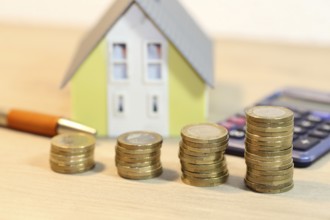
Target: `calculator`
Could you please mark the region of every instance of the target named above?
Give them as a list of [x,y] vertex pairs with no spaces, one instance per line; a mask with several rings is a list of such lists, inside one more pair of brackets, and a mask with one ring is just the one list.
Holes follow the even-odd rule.
[[[294,112],[294,123],[293,146],[293,150],[292,154],[295,167],[306,167],[310,165],[325,154],[330,151],[330,94],[322,92],[298,88],[285,88],[273,93],[254,105],[284,106],[290,109]],[[230,154],[244,157],[244,152],[245,146],[244,142],[245,134],[245,113],[243,111],[237,113],[223,121],[219,122],[218,124],[222,125],[228,129],[229,133],[229,145],[226,151],[227,154]]]

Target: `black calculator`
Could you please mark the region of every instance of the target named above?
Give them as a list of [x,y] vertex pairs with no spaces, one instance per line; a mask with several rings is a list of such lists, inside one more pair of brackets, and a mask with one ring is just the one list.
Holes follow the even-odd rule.
[[[294,124],[293,147],[293,159],[295,167],[306,167],[310,165],[325,154],[330,151],[330,94],[322,92],[296,88],[285,88],[274,93],[254,105],[262,105],[283,106],[291,109],[294,113]],[[230,117],[226,120],[218,123],[228,128],[229,134],[229,145],[225,153],[244,157],[244,150],[245,146],[244,142],[245,134],[245,117],[244,110]]]

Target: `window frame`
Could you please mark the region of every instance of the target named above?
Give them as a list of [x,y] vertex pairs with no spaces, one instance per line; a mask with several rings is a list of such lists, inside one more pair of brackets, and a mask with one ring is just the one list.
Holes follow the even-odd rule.
[[[119,41],[110,41],[108,47],[108,52],[109,54],[108,59],[110,74],[110,82],[121,83],[126,83],[128,82],[130,78],[129,63],[129,49],[128,42],[126,41],[121,41],[123,40]],[[122,60],[116,60],[114,57],[114,45],[116,45],[117,44],[124,44],[126,48],[126,57]],[[126,66],[126,73],[127,77],[126,78],[118,79],[115,78],[115,74],[114,68],[115,64],[125,64]]]
[[[161,100],[161,96],[160,94],[156,92],[151,92],[153,93],[149,93],[147,99],[147,114],[149,118],[160,118],[161,112],[161,104],[160,106]],[[156,97],[157,99],[157,108],[158,108],[157,112],[154,112],[153,109],[153,98]]]
[[[143,57],[143,69],[144,81],[149,84],[160,84],[164,83],[165,79],[165,61],[164,63],[165,57],[165,47],[164,49],[165,44],[163,41],[155,40],[148,40],[150,41],[145,41],[143,45],[144,56]],[[151,44],[160,44],[161,51],[161,55],[160,59],[152,60],[151,61],[148,57],[148,45]],[[148,65],[150,64],[160,64],[161,77],[159,80],[151,79],[149,78],[148,69]]]

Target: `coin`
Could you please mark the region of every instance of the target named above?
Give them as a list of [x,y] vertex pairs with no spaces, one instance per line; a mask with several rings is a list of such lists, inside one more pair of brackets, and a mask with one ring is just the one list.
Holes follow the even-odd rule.
[[157,152],[160,150],[161,146],[158,145],[153,148],[147,149],[137,149],[133,150],[131,149],[127,149],[118,145],[116,146],[116,150],[122,153],[129,154],[143,154],[143,155],[152,153]]
[[67,133],[58,135],[52,138],[51,143],[51,147],[49,160],[51,169],[56,172],[69,174],[85,172],[93,168],[95,164],[94,158],[95,138],[90,135],[78,133]]
[[227,166],[224,154],[227,147],[229,138],[227,129],[219,125],[208,123],[188,125],[182,128],[181,133],[182,139],[179,144],[180,148],[179,152],[182,174],[182,181],[187,184],[195,186],[215,186],[223,183],[227,180],[228,174]]
[[128,179],[139,180],[153,178],[159,176],[162,172],[162,166],[160,160],[161,148],[163,140],[159,134],[153,132],[143,131],[135,131],[131,132],[128,132],[121,135],[117,138],[117,145],[115,149],[116,154],[115,159],[118,175],[124,178]]
[[217,148],[217,147],[226,145],[228,142],[229,138],[227,135],[227,138],[222,141],[218,142],[208,143],[197,143],[187,140],[183,138],[181,142],[185,145],[189,146],[193,148]]
[[196,124],[188,125],[182,128],[181,132],[181,136],[186,140],[196,143],[212,143],[225,141],[228,137],[228,133],[227,129],[222,126],[216,124],[210,123],[199,123],[201,124]]
[[138,174],[133,174],[125,172],[120,172],[122,171],[118,170],[118,175],[126,179],[137,180],[142,180],[149,179],[157,177],[161,175],[163,170],[162,169],[162,168],[153,172]]
[[224,176],[209,178],[194,178],[187,176],[183,174],[181,178],[183,182],[189,185],[201,187],[210,187],[219,185],[226,182],[228,178],[228,173],[227,173],[223,175]]
[[292,120],[294,115],[292,111],[286,108],[277,106],[255,106],[251,108],[250,108],[245,111],[246,113],[246,117],[254,121],[259,122],[284,122]]
[[245,179],[245,183],[248,187],[254,191],[262,193],[279,193],[286,192],[292,189],[294,185],[293,182],[291,182],[277,186],[271,187],[273,186],[268,186],[257,184],[256,184]]
[[256,106],[246,110],[246,128],[245,147],[246,147],[244,155],[247,168],[245,179],[245,184],[254,191],[268,193],[278,193],[290,190],[293,186],[293,168],[292,153],[293,121],[294,120],[292,111],[283,107],[275,106]]
[[133,132],[128,132],[121,135],[117,138],[118,145],[122,146],[123,147],[128,150],[131,149],[131,150],[144,149],[153,149],[157,145],[161,145],[163,140],[161,135],[158,134],[154,132],[142,131],[131,131]]
[[181,148],[182,148],[192,152],[201,153],[209,154],[210,153],[222,152],[225,151],[228,145],[228,143],[227,143],[223,145],[219,145],[215,147],[202,147],[204,146],[196,147],[192,147],[186,144],[182,141],[179,143],[180,147]]

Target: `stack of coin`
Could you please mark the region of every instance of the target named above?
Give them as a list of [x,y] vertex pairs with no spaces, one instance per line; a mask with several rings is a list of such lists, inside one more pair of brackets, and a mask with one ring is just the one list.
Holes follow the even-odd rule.
[[293,188],[293,171],[292,148],[293,129],[294,127],[294,115],[292,111],[286,108],[277,106],[256,106],[246,110],[246,119],[247,123],[246,127],[245,150],[245,161],[247,165],[247,170],[245,180],[246,185],[251,189],[257,192],[268,193],[278,193],[287,191]]
[[94,159],[95,138],[91,135],[76,133],[67,133],[58,135],[52,138],[51,142],[50,159],[50,165],[52,170],[56,172],[69,174],[85,172],[93,168],[95,164]]
[[121,177],[128,179],[136,179],[134,180],[148,179],[159,176],[162,172],[162,168],[160,160],[161,149],[162,141],[162,137],[158,134],[153,132],[139,131],[134,131],[132,132],[124,133],[117,138],[116,154],[115,159],[116,164],[118,173]]
[[183,182],[190,185],[203,187],[214,186],[224,183],[228,177],[228,171],[224,153],[228,145],[228,132],[226,128],[215,124],[207,123],[203,123],[201,124],[194,124],[185,126],[181,131],[182,140],[180,144],[179,156],[181,164],[182,176],[181,178]]

